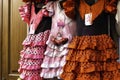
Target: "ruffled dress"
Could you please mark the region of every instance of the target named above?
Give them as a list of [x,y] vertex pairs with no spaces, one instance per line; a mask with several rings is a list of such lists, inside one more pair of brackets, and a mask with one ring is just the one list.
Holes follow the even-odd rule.
[[[35,7],[33,3],[31,9],[31,14],[30,14],[31,16],[29,22],[30,20],[29,25],[29,26],[33,25],[35,29],[36,29],[34,34],[29,34],[29,31],[27,37],[25,39],[22,44],[23,46],[23,50],[20,51],[20,58],[19,63],[20,67],[19,67],[18,71],[20,74],[20,78],[24,80],[43,80],[40,76],[41,68],[41,64],[43,60],[44,56],[44,54],[46,47],[46,42],[48,39],[50,33],[51,23],[52,19],[49,17],[44,17],[44,14],[46,14],[43,9],[39,10],[39,11],[36,15],[35,11]],[[25,16],[27,14],[23,12]],[[23,18],[25,18],[24,16]]]
[[[46,43],[47,45],[47,46],[46,50],[44,54],[45,56],[43,60],[43,62],[41,66],[42,67],[42,71],[40,75],[41,77],[46,78],[52,78],[56,77],[59,78],[59,77],[62,72],[62,67],[65,65],[66,61],[65,59],[68,52],[67,48],[69,43],[70,43],[74,35],[75,37],[76,33],[76,22],[73,20],[72,20],[66,16],[63,9],[61,8],[60,3],[59,1],[56,1],[51,4],[51,9],[50,7],[48,8],[52,10],[49,11],[53,11],[54,14],[52,16],[52,23],[51,32],[48,39]],[[54,42],[52,40],[53,37],[58,38],[58,37],[60,38],[61,37],[66,38],[69,40],[66,43],[58,45],[54,44]],[[60,33],[61,36],[57,35]]]
[[[74,37],[71,43],[69,44],[68,49],[68,54],[66,58],[66,63],[63,69],[63,73],[61,74],[61,78],[64,80],[120,80],[120,63],[117,62],[118,56],[116,49],[117,48],[114,41],[112,39],[108,34],[108,30],[107,32],[108,26],[107,28],[108,20],[108,16],[107,18],[108,13],[105,13],[104,9],[95,20],[94,20],[92,25],[86,26],[84,21],[81,17],[81,15],[78,16],[78,21],[77,19],[78,23],[79,21],[77,29],[78,35],[79,36]],[[100,1],[102,0],[97,0]]]

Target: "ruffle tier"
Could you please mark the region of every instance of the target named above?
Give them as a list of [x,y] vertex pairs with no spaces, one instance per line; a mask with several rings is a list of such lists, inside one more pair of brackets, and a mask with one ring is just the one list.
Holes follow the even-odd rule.
[[32,71],[23,70],[21,74],[20,73],[20,78],[24,80],[43,80],[43,78],[41,78],[39,74],[40,74],[40,70],[35,70],[37,71],[33,70],[35,71],[31,70]]
[[69,42],[66,43],[62,45],[58,45],[60,46],[54,44],[49,38],[47,42],[46,41],[47,46],[46,50],[44,54],[45,56],[43,60],[43,63],[41,64],[42,70],[41,75],[40,73],[41,77],[42,77],[46,79],[53,78],[55,77],[60,78],[60,74],[62,73],[62,69],[66,62],[66,56],[68,52],[68,47],[67,49]]
[[60,57],[64,56],[68,53],[68,49],[66,48],[61,49],[57,48],[57,49],[52,47],[52,48],[48,46],[47,46],[46,50],[44,54],[45,55],[51,57]]
[[63,67],[64,66],[66,62],[65,59],[66,57],[65,56],[61,57],[51,57],[45,56],[42,64],[41,65],[42,68],[56,68]]
[[21,59],[20,61],[19,59],[20,68],[28,70],[37,70],[42,68],[40,67],[42,62],[42,59]]
[[73,39],[71,43],[70,43],[68,47],[72,49],[75,49],[80,50],[78,49],[83,50],[87,49],[100,50],[104,50],[114,48],[116,48],[116,46],[114,42],[111,38],[111,37],[105,34],[101,35],[93,36],[83,36],[81,37],[77,36],[74,38]]
[[50,69],[42,69],[40,76],[46,78],[51,78],[58,77],[59,78],[61,73],[63,72],[62,68],[54,68],[56,69],[52,68],[48,68]]
[[103,72],[99,73],[101,72],[97,72],[85,73],[87,74],[82,73],[77,75],[74,73],[64,73],[66,72],[62,73],[61,77],[65,78],[63,79],[66,80],[120,80],[120,70],[115,70],[117,71],[112,71],[106,72],[108,71]]
[[47,39],[48,41],[48,37],[50,33],[50,30],[46,30],[45,32],[40,32],[39,34],[35,34],[29,35],[31,34],[27,35],[27,36],[23,42],[22,45],[25,46],[33,46],[31,47],[36,46],[45,46],[46,44]]
[[64,67],[64,71],[67,72],[73,72],[73,71],[77,73],[88,73],[98,71],[112,71],[120,69],[120,64],[117,64],[119,63],[115,61],[117,60],[111,60],[113,61],[99,62],[81,62],[83,63],[76,62],[72,62],[68,61]]
[[25,58],[38,59],[42,59],[44,57],[45,47],[44,46],[40,46],[38,47],[24,47],[24,48],[20,53],[21,58]]
[[[118,56],[116,49],[116,46],[114,42],[108,35],[104,34],[103,35],[89,36],[82,36],[80,37],[76,36],[68,46],[69,49],[68,54],[66,57],[67,62],[63,68],[63,73],[61,74],[61,78],[64,80],[120,80],[120,63],[117,62]],[[109,77],[111,74],[112,78]]]
[[18,71],[20,74],[20,78],[24,80],[42,80],[42,78],[40,76],[41,69],[41,65],[43,61],[44,55],[44,53],[46,49],[46,41],[47,41],[49,36],[50,30],[46,30],[45,32],[41,32],[38,34],[32,34],[32,35],[30,34],[26,37],[22,44],[23,45],[23,49],[20,53],[20,58],[19,62],[18,62],[20,66],[18,70]]
[[112,49],[101,50],[89,49],[82,50],[70,49],[68,52],[68,56],[67,54],[66,60],[75,61],[81,62],[96,61],[105,61],[113,59],[115,59],[115,60],[119,58],[117,52],[118,51],[114,48],[110,48]]

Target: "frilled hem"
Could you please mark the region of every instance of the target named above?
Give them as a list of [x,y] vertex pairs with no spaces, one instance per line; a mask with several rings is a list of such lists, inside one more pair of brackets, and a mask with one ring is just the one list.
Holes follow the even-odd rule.
[[41,68],[42,60],[43,59],[21,59],[21,61],[20,59],[18,63],[20,64],[20,68],[22,69],[31,70],[37,70]]
[[41,71],[39,70],[22,70],[22,72],[20,72],[20,78],[24,80],[44,80],[39,76],[41,75],[39,75]]
[[120,66],[120,64],[118,64],[116,61],[112,60],[114,61],[100,62],[86,62],[82,63],[74,62],[70,62],[70,61],[66,63],[66,65],[64,67],[64,72],[73,72],[73,71],[77,73],[88,73],[98,71],[112,71],[120,69],[119,65]]
[[113,71],[104,71],[100,73],[101,72],[94,72],[83,74],[85,73],[77,74],[76,76],[76,74],[72,72],[70,73],[65,73],[67,72],[62,73],[61,77],[62,77],[63,80],[120,80],[120,70],[117,70]]
[[54,49],[59,51],[63,51],[66,47],[67,48],[69,43],[63,44],[65,45],[58,46],[53,43],[54,42],[48,41],[46,43],[49,48]]
[[37,47],[24,47],[24,48],[20,53],[21,58],[25,58],[30,59],[28,58],[35,59],[42,59],[44,56],[45,47],[41,46]]
[[41,65],[42,68],[54,68],[63,67],[64,66],[66,62],[65,57],[66,59],[66,56],[60,57],[51,57],[45,56],[42,64]]
[[58,77],[59,78],[63,71],[62,68],[57,68],[51,69],[53,68],[50,68],[46,69],[42,69],[42,71],[40,75],[41,77],[46,78],[51,78]]
[[45,56],[54,57],[60,57],[64,56],[68,53],[68,49],[66,48],[62,49],[62,51],[61,51],[54,49],[53,49],[49,47],[48,46],[44,54]]
[[74,49],[79,49],[77,50],[81,49],[80,50],[90,49],[103,50],[109,49],[112,48],[116,48],[116,46],[114,42],[111,38],[111,37],[105,34],[101,35],[93,36],[87,36],[77,37],[79,36],[74,37],[72,41],[69,45],[68,47]]
[[25,76],[24,74],[20,74],[20,78],[24,80],[45,80],[39,76],[40,75],[34,76]]
[[81,62],[96,61],[105,61],[113,59],[115,59],[115,60],[119,58],[117,52],[115,48],[110,48],[112,49],[101,50],[97,50],[93,49],[95,50],[91,49],[80,50],[74,49],[69,49],[68,54],[66,58],[66,60],[75,61]]
[[47,42],[50,32],[50,30],[46,30],[45,32],[41,32],[38,34],[32,34],[34,35],[29,34],[25,39],[22,44],[24,46],[45,46],[46,44],[46,40]]
[[[116,49],[116,46],[114,42],[108,35],[104,34],[103,35],[91,36],[82,36],[80,37],[76,36],[68,46],[68,50],[69,50],[67,55],[66,58],[67,61],[64,67],[63,68],[63,72],[61,76],[62,79],[65,80],[118,80],[116,79],[120,80],[120,75],[117,74],[120,74],[120,63],[117,62],[118,56]],[[111,73],[115,77],[110,79],[108,76],[108,78],[103,74],[107,74]],[[69,74],[69,78],[68,76]]]

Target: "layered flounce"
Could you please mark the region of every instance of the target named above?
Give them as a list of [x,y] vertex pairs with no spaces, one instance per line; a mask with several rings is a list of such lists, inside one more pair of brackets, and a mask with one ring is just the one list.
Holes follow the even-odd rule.
[[64,80],[119,80],[120,78],[120,63],[117,62],[118,56],[116,49],[116,46],[114,42],[108,35],[104,34],[103,35],[89,36],[84,36],[78,37],[76,36],[69,45],[68,47],[69,47],[68,55],[66,57],[67,62],[66,63],[63,69],[63,73],[61,74],[61,78]]
[[46,50],[44,54],[45,56],[43,60],[43,63],[41,64],[42,70],[41,75],[40,73],[41,77],[46,78],[52,78],[56,77],[59,78],[59,77],[62,72],[62,68],[65,64],[66,62],[65,58],[66,60],[66,54],[68,53],[68,49],[67,49],[69,42],[66,43],[66,44],[58,46],[53,43],[53,42],[48,40],[47,43],[46,41],[47,46]]
[[52,78],[57,77],[59,79],[60,74],[63,72],[62,68],[49,68],[45,69],[42,69],[42,73],[39,75],[45,78]]
[[48,30],[44,31],[46,32],[40,32],[42,33],[32,35],[28,35],[25,39],[22,44],[23,44],[23,50],[20,51],[20,58],[19,62],[18,62],[20,66],[18,70],[18,71],[20,74],[20,78],[24,80],[42,80],[41,76],[40,78],[41,67],[42,61],[43,63],[44,53],[46,48],[46,44],[45,44],[49,36],[50,31]]
[[39,34],[29,35],[26,37],[22,44],[24,46],[32,46],[30,47],[37,46],[45,46],[46,44],[46,40],[47,42],[50,31],[48,30],[44,32],[40,32]]

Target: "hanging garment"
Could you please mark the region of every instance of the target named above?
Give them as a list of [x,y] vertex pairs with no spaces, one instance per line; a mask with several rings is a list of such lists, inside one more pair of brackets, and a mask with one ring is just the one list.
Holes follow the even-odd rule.
[[47,44],[47,48],[44,54],[45,56],[44,60],[43,58],[43,63],[41,65],[42,68],[41,77],[46,78],[52,78],[57,77],[58,79],[60,75],[62,72],[62,68],[66,62],[65,59],[66,56],[68,51],[67,48],[69,43],[71,42],[72,38],[72,37],[76,35],[76,22],[73,20],[67,17],[64,11],[64,9],[62,9],[59,1],[56,1],[52,3],[48,10],[49,11],[53,11],[53,15],[51,15],[52,17],[52,23],[51,32],[48,39],[46,43]]
[[[107,26],[108,22],[107,24],[108,17],[107,17],[109,13],[107,13],[106,14],[105,6],[102,6],[106,0],[99,0],[93,4],[91,5],[84,0],[80,0],[80,4],[78,9],[79,11],[79,13],[77,21],[78,22],[77,31],[78,35],[75,37],[73,39],[69,45],[68,46],[68,53],[66,57],[66,63],[64,67],[63,68],[63,72],[61,75],[61,79],[66,80],[120,80],[120,63],[117,62],[118,57],[119,58],[116,50],[117,48],[115,44],[115,43],[110,36],[108,36]],[[86,14],[87,16],[89,13],[92,14],[92,24],[88,25],[85,24],[86,18],[84,18]],[[96,14],[94,16],[94,12],[98,14]],[[97,7],[101,7],[102,8],[97,8]],[[102,4],[101,5],[101,6],[98,5]],[[99,12],[97,11],[100,10]],[[108,10],[106,11],[108,12]],[[111,11],[110,12],[111,14]]]
[[[46,16],[48,11],[46,13],[46,10],[41,8],[42,9],[38,9],[40,10],[36,12],[35,6],[37,5],[33,4],[32,3],[31,9],[31,13],[29,23],[29,31],[27,36],[23,42],[22,44],[23,46],[23,51],[22,49],[20,53],[20,57],[19,64],[20,66],[18,70],[20,74],[20,78],[24,80],[42,80],[41,76],[40,78],[41,68],[41,64],[43,60],[44,56],[44,54],[46,47],[46,42],[48,39],[50,33],[51,23],[51,18]],[[31,27],[34,28],[34,32],[32,34],[31,31]]]

